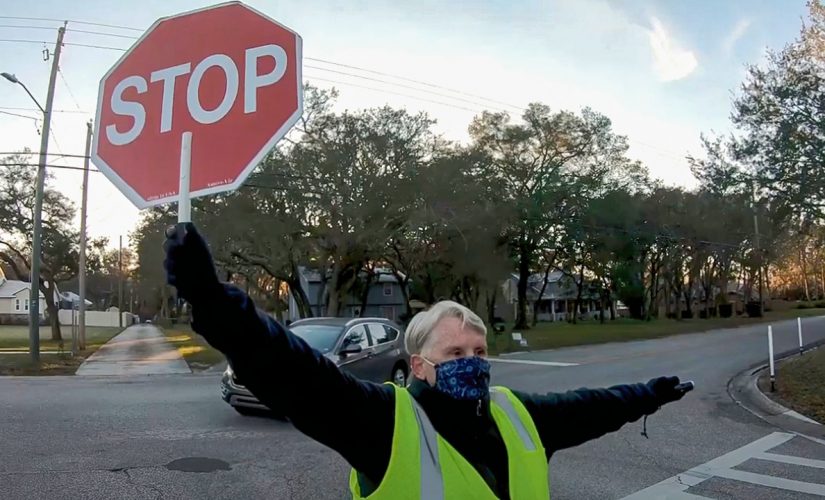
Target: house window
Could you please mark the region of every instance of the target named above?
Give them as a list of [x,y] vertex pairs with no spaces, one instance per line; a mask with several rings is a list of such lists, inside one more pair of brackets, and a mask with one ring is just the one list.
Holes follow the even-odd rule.
[[24,309],[25,311],[29,311],[30,300],[24,300]]
[[20,311],[20,299],[15,299],[15,311]]
[[393,289],[392,284],[384,284],[383,287],[383,296],[388,297],[392,296],[393,294]]

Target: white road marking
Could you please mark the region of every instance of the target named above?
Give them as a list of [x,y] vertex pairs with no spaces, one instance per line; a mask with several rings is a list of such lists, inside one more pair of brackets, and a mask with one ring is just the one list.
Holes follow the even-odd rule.
[[555,362],[547,361],[523,360],[512,359],[492,358],[488,358],[488,361],[494,362],[505,363],[520,364],[531,365],[548,366],[563,367],[578,366],[578,363]]
[[768,451],[790,440],[797,435],[787,433],[775,432],[733,451],[628,496],[621,500],[637,500],[705,498],[686,492],[689,488],[695,486],[712,477],[724,478],[774,488],[803,493],[825,496],[825,484],[811,483],[737,470],[733,468],[751,459],[758,459],[817,468],[825,468],[825,461],[772,453]]
[[767,452],[763,452],[751,458],[753,458],[789,464],[805,466],[815,468],[825,469],[825,461],[785,455],[776,454]]
[[760,474],[733,469],[720,470],[716,472],[716,476],[729,479],[746,482],[763,486],[816,495],[825,496],[825,485],[805,482]]

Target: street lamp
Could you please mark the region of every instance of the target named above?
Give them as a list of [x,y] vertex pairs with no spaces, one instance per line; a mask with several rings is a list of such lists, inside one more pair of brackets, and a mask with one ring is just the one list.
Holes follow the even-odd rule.
[[38,107],[45,115],[46,112],[44,108],[43,108],[34,96],[24,84],[13,74],[8,73],[3,71],[0,75],[12,83],[18,84],[23,88]]
[[29,318],[29,338],[31,359],[34,364],[39,364],[40,358],[40,340],[39,325],[40,321],[39,295],[40,271],[42,251],[42,209],[44,189],[46,161],[48,152],[48,142],[50,130],[50,123],[56,79],[63,38],[65,31],[65,26],[58,28],[58,35],[53,58],[45,109],[41,105],[28,89],[15,75],[5,72],[0,74],[9,82],[19,84],[43,112],[43,127],[41,139],[38,168],[36,180],[35,203],[33,211],[33,224],[30,291]]

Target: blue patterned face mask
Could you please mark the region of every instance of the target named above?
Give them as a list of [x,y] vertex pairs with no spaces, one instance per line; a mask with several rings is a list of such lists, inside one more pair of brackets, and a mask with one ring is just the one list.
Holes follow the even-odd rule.
[[478,356],[460,358],[436,364],[421,356],[424,360],[436,369],[436,383],[435,388],[441,392],[457,400],[478,400],[487,398],[489,394],[489,386],[491,366],[487,360]]

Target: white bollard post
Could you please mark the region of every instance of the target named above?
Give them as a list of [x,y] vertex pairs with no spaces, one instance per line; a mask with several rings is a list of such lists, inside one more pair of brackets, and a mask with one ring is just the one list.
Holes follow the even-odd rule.
[[799,352],[800,356],[803,355],[803,350],[802,329],[802,325],[801,318],[798,318],[798,334],[799,348]]
[[771,392],[775,392],[775,377],[774,354],[773,337],[772,326],[768,326],[768,340],[769,356],[770,376]]

